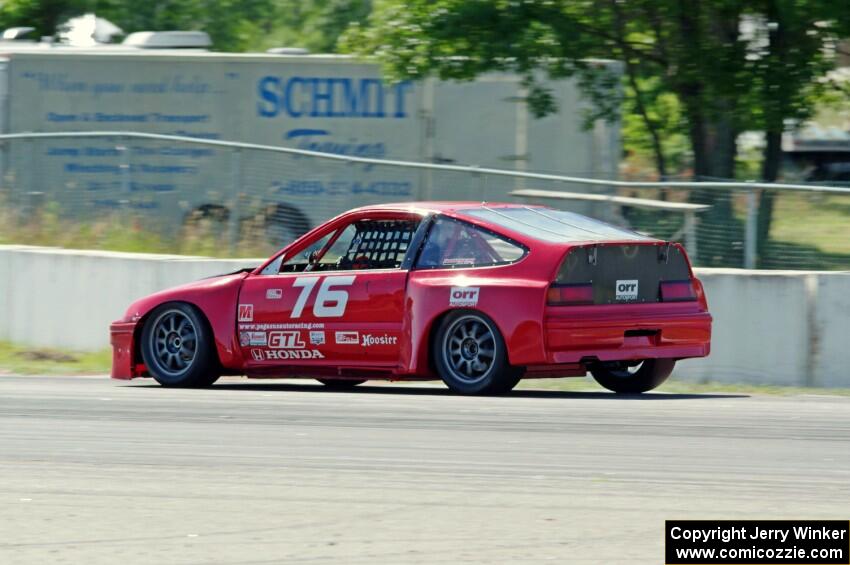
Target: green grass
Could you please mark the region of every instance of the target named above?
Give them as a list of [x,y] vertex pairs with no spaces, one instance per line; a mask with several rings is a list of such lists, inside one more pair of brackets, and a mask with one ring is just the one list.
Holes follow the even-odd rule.
[[86,249],[141,253],[151,253],[214,257],[266,257],[278,249],[268,242],[261,222],[252,220],[241,223],[238,241],[231,243],[227,233],[227,224],[207,218],[191,218],[177,230],[163,229],[150,220],[129,214],[108,214],[93,220],[77,221],[62,217],[55,205],[49,204],[37,212],[25,217],[17,214],[0,199],[0,244],[18,244],[78,249]]
[[[826,270],[850,270],[850,238],[843,235],[850,232],[850,195],[786,191],[776,195],[769,240],[762,251],[759,263],[761,268],[774,269]],[[719,219],[709,210],[699,214],[700,222],[697,231],[700,252],[696,266],[716,266],[741,267],[743,262],[743,244],[747,202],[745,194],[739,191],[731,200],[733,217],[724,219],[725,224],[719,224]],[[635,228],[663,238],[670,238],[682,228],[683,216],[677,213],[627,208],[623,214]],[[689,194],[683,191],[668,191],[665,196],[672,201],[687,201]],[[633,195],[657,199],[662,197],[662,191],[641,190]]]
[[107,350],[96,352],[76,352],[56,349],[28,347],[11,344],[7,342],[0,342],[0,373],[27,374],[101,374],[110,372],[111,360],[111,352]]
[[773,221],[771,227],[771,239],[775,241],[812,247],[823,253],[850,256],[850,216],[850,196],[801,193],[787,193],[776,199]]

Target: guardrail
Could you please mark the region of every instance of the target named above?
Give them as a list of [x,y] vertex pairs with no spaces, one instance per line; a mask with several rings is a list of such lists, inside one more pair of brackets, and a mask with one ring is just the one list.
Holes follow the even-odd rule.
[[[831,245],[812,245],[810,235],[823,230],[817,219],[806,220],[825,209],[834,210],[850,204],[850,188],[788,183],[701,181],[628,181],[445,164],[376,159],[241,142],[127,131],[91,131],[1,134],[3,195],[17,213],[13,220],[29,226],[34,213],[46,209],[60,219],[95,221],[107,216],[143,216],[141,223],[172,234],[194,217],[219,222],[233,252],[254,229],[254,238],[275,245],[350,207],[393,200],[438,199],[469,199],[500,200],[526,188],[531,180],[540,190],[561,191],[575,186],[624,192],[620,197],[640,196],[709,207],[696,225],[682,226],[682,219],[663,210],[634,211],[634,202],[609,200],[604,210],[587,203],[579,209],[667,239],[689,232],[691,248],[699,241],[700,254],[692,253],[697,265],[792,268],[800,264],[822,268],[850,269],[850,252],[833,252]],[[759,242],[759,217],[764,195],[780,195],[780,211],[800,214],[795,224],[805,237],[784,236]],[[842,199],[837,207],[823,199]],[[823,254],[824,267],[816,261]]]
[[586,177],[468,166],[369,158],[242,142],[217,140],[182,136],[126,131],[86,131],[82,132],[53,132],[0,134],[0,141],[72,138],[133,138],[175,142],[226,148],[263,151],[346,162],[404,168],[459,172],[540,180],[552,180],[566,183],[625,188],[687,188],[692,189],[715,188],[723,189],[734,188],[791,190],[850,194],[850,188],[788,183],[768,183],[753,181],[740,182],[732,181],[634,181],[599,179]]

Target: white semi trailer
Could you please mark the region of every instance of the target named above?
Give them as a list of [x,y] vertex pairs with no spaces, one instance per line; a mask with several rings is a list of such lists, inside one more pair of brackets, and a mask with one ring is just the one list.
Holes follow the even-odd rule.
[[[226,54],[212,52],[118,48],[77,49],[0,44],[0,132],[136,131],[300,148],[353,156],[609,177],[616,176],[620,148],[618,124],[597,123],[591,130],[582,129],[584,103],[573,80],[550,83],[559,104],[558,114],[535,120],[527,110],[520,81],[513,75],[492,75],[461,83],[436,81],[389,83],[383,80],[378,66],[339,56],[319,55]],[[287,231],[301,231],[345,209],[378,201],[432,199],[505,199],[515,181],[481,184],[396,168],[359,166],[252,151],[239,152],[176,143],[70,138],[5,144],[3,155],[3,188],[13,202],[23,193],[41,195],[65,213],[81,217],[129,207],[168,226],[176,226],[193,210],[222,212],[226,215],[256,213],[258,203],[270,221],[287,224]]]

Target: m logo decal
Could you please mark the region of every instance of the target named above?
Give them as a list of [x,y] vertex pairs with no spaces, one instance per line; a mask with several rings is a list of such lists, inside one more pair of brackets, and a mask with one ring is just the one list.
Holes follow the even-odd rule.
[[253,304],[239,304],[238,309],[238,322],[249,322],[253,321],[253,315],[254,309]]

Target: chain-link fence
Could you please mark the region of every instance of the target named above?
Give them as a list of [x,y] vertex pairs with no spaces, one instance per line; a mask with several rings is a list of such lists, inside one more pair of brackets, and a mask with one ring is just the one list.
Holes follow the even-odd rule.
[[[536,201],[512,193],[531,190],[567,195],[568,199],[546,197],[544,203],[599,217],[662,238],[685,242],[696,265],[782,269],[850,269],[850,188],[748,183],[641,183],[430,164],[394,162],[313,153],[284,148],[150,134],[85,132],[81,133],[1,135],[0,240],[7,242],[159,252],[223,255],[265,255],[326,219],[353,207],[395,201],[438,200]],[[582,198],[586,195],[617,195],[616,199]],[[683,202],[701,206],[677,206]]]

